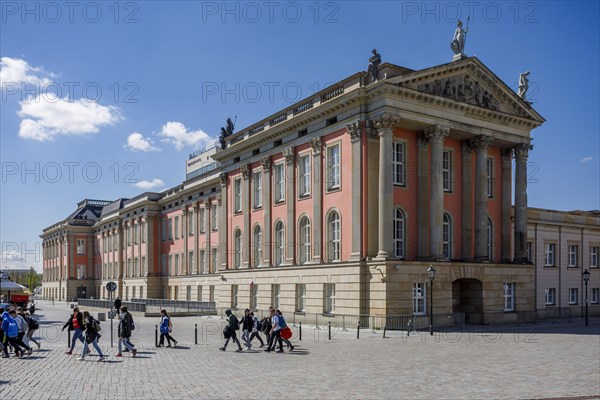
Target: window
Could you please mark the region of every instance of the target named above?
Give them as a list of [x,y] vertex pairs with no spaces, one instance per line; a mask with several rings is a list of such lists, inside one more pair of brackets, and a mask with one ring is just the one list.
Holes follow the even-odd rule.
[[254,230],[253,245],[254,249],[253,266],[257,267],[262,265],[262,253],[263,249],[262,238],[262,231],[261,226],[257,225]]
[[217,261],[218,257],[218,250],[217,248],[213,248],[211,252],[213,269],[213,272],[217,271],[218,269]]
[[284,201],[285,186],[284,169],[284,164],[276,164],[273,169],[274,173],[273,175],[274,183],[274,199],[275,203],[278,203]]
[[194,214],[193,210],[190,210],[188,214],[188,235],[191,236],[194,234]]
[[393,142],[392,150],[393,154],[392,161],[393,159],[393,184],[405,186],[405,142]]
[[577,261],[578,255],[578,245],[569,245],[568,248],[568,267],[577,267],[578,265],[578,259]]
[[493,188],[494,184],[494,159],[491,157],[487,159],[487,196],[488,198],[492,198],[494,196],[494,192]]
[[141,258],[141,272],[142,276],[147,276],[147,267],[146,258],[147,257],[143,256]]
[[413,315],[426,315],[426,283],[413,283]]
[[162,241],[166,241],[167,239],[167,223],[166,219],[162,219],[161,222],[161,237]]
[[238,285],[232,285],[231,288],[231,307],[234,308],[238,308]]
[[527,244],[527,260],[530,262],[532,262],[533,258],[533,243],[530,241],[528,241]]
[[199,211],[199,229],[201,233],[205,232],[205,218],[206,210],[205,208],[201,208]]
[[301,218],[299,225],[299,237],[300,241],[299,252],[299,258],[300,264],[304,264],[310,261],[311,251],[311,229],[309,217],[305,216]]
[[146,225],[148,225],[144,222],[140,224],[141,237],[141,241],[142,243],[146,243]]
[[180,274],[179,263],[179,254],[175,254],[175,264],[174,268],[175,272],[175,275],[179,275]]
[[262,205],[262,171],[258,171],[253,174],[254,194],[254,208],[260,208]]
[[335,312],[335,284],[324,284],[324,313],[327,314],[331,314]]
[[134,259],[134,276],[136,277],[140,276],[139,261],[139,260],[136,256]]
[[240,180],[239,178],[234,180],[234,211],[237,213],[242,211],[242,199],[241,182],[241,178]]
[[186,299],[187,301],[191,301],[191,286],[188,285],[186,288]]
[[173,228],[172,222],[172,218],[169,218],[168,221],[168,239],[171,240],[173,239],[173,233],[172,226]]
[[251,287],[250,302],[250,306],[249,308],[254,310],[257,309],[258,299],[258,285],[252,284]]
[[241,230],[237,229],[234,234],[234,267],[238,269],[241,265],[242,251],[242,237]]
[[175,238],[175,239],[179,239],[179,216],[175,216],[174,219]]
[[138,245],[139,225],[140,224],[135,224],[133,228],[134,228],[134,232],[133,234],[134,238],[133,239],[134,244]]
[[545,266],[555,266],[555,243],[546,243],[545,246]]
[[85,239],[78,239],[77,242],[77,255],[85,255]]
[[200,273],[205,274],[206,272],[206,267],[205,250],[200,250],[199,255],[199,261]]
[[574,305],[578,303],[578,288],[569,288],[569,303],[570,305]]
[[196,273],[196,271],[194,267],[194,251],[189,251],[188,256],[188,270],[190,274],[195,273]]
[[278,309],[280,305],[280,285],[278,284],[272,284],[271,287],[271,302],[272,306],[276,309]]
[[[163,254],[162,257],[162,275],[165,276],[168,274],[168,256]],[[112,272],[111,275],[112,277]],[[112,270],[112,267],[111,268]]]
[[442,174],[443,190],[446,192],[452,192],[452,151],[443,151],[442,164]]
[[197,287],[197,301],[202,301],[202,286],[200,285],[198,286]]
[[327,150],[327,186],[328,190],[339,189],[340,185],[340,144],[329,147]]
[[340,250],[341,243],[340,220],[339,213],[336,211],[332,211],[329,215],[327,222],[328,239],[327,240],[327,259],[329,262],[336,261],[340,261],[341,257]]
[[403,211],[399,208],[394,209],[394,221],[393,228],[394,226],[393,238],[395,257],[400,258],[405,258],[405,219]]
[[487,257],[489,260],[493,260],[493,245],[494,241],[493,228],[493,223],[492,221],[488,216],[487,221],[487,240],[488,238],[487,245]]
[[276,266],[280,265],[284,262],[285,252],[285,231],[283,222],[278,221],[275,226],[275,264]]
[[85,265],[77,265],[77,279],[85,279]]
[[515,311],[515,283],[505,283],[503,284],[504,294],[504,311],[506,312],[510,312]]
[[305,155],[307,156],[302,156],[299,160],[299,196],[304,197],[310,195],[311,187],[311,176],[310,155]]
[[598,268],[599,266],[598,259],[600,250],[600,246],[591,246],[590,249],[590,268]]
[[545,289],[545,304],[548,305],[555,305],[555,288],[549,288]]
[[306,285],[304,284],[296,284],[296,307],[295,307],[297,312],[304,312],[305,308],[306,298]]
[[450,260],[452,256],[452,251],[451,253],[452,245],[452,222],[449,214],[444,212],[443,217],[443,254],[444,258]]
[[218,216],[217,211],[217,204],[212,204],[211,207],[211,229],[214,231],[218,230],[217,219]]
[[174,275],[173,266],[173,255],[171,254],[169,254],[168,259],[168,265],[169,275]]
[[210,285],[209,288],[209,302],[214,302],[215,287],[214,285]]
[[600,289],[598,288],[592,288],[591,291],[591,295],[590,302],[593,304],[598,304],[599,302],[599,295]]

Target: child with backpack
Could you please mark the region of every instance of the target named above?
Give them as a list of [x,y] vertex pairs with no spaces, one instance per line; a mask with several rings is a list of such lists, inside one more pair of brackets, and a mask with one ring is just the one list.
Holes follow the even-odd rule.
[[237,337],[237,330],[239,330],[239,321],[235,315],[234,315],[230,309],[227,309],[225,313],[228,317],[228,324],[226,328],[227,334],[225,335],[226,339],[224,343],[223,347],[220,348],[221,351],[225,351],[230,339],[232,339],[238,346],[237,352],[242,352],[243,350],[240,343],[239,339]]
[[257,319],[259,318],[255,317],[253,312],[250,312],[250,317],[251,315],[253,325],[252,329],[252,333],[248,341],[251,342],[255,337],[258,338],[259,342],[261,343],[260,347],[264,347],[264,343],[262,339],[259,334],[260,331],[262,331],[262,323]]
[[164,339],[166,338],[168,343],[167,347],[171,347],[171,341],[173,341],[176,347],[178,342],[169,334],[172,332],[172,323],[170,318],[167,313],[165,309],[161,310],[160,332],[161,334],[159,344],[155,347],[160,347],[164,346]]
[[28,340],[28,341],[32,342],[36,344],[39,350],[41,346],[39,342],[33,338],[33,336],[36,330],[39,329],[39,325],[38,321],[34,320],[30,313],[26,312],[25,315],[25,320],[28,326],[28,328],[26,336]]
[[85,333],[85,338],[82,355],[77,360],[82,361],[85,359],[85,355],[89,352],[89,344],[91,343],[96,350],[99,356],[98,362],[104,361],[105,357],[102,352],[102,351],[98,345],[98,340],[100,337],[100,322],[96,320],[90,315],[88,311],[83,311],[83,321]]
[[24,351],[20,347],[18,343],[18,326],[15,320],[16,314],[16,310],[10,310],[9,312],[5,311],[2,315],[2,329],[4,332],[4,341],[3,339],[4,351],[3,358],[8,358],[8,345],[10,345],[14,348],[15,356],[20,357],[23,355]]

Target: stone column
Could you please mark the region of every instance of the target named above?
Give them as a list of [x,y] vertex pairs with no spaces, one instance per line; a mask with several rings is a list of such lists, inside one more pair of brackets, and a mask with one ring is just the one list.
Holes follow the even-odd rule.
[[516,163],[515,184],[515,227],[514,240],[515,254],[514,256],[515,262],[523,263],[527,262],[527,164],[528,152],[534,148],[528,143],[523,143],[515,146],[514,151]]
[[463,141],[462,146],[462,235],[463,239],[462,252],[462,258],[468,261],[473,261],[473,253],[472,249],[473,243],[473,181],[472,170],[473,162],[472,158],[473,152],[471,141]]
[[188,219],[189,215],[188,213],[187,206],[182,206],[181,210],[182,214],[181,222],[183,225],[183,233],[182,233],[184,245],[183,256],[181,262],[182,269],[183,275],[188,275],[190,272],[188,268],[188,240],[187,242],[188,234]]
[[[120,220],[117,225],[118,243],[118,250],[117,255],[118,259],[117,266],[117,285],[118,283],[117,293],[115,293],[115,298],[118,294],[119,297],[123,298],[123,262],[124,248],[125,240],[123,236],[124,234],[123,226],[124,222]],[[113,269],[115,266],[113,262]]]
[[389,258],[394,256],[393,243],[393,187],[392,164],[392,141],[393,131],[399,124],[398,118],[384,113],[375,123],[380,138],[379,151],[379,191],[378,228],[379,250],[376,258],[382,260]]
[[294,265],[295,263],[295,220],[295,205],[296,201],[295,196],[295,188],[296,184],[295,173],[295,165],[296,155],[294,147],[289,147],[284,150],[284,154],[286,166],[286,199],[287,217],[286,232],[286,243],[285,248],[284,263],[288,265]]
[[212,228],[212,220],[211,222],[212,214],[211,201],[207,198],[204,203],[205,211],[205,260],[206,270],[208,274],[212,273],[213,269],[211,264],[212,258],[211,238]]
[[511,173],[512,161],[511,159],[512,149],[502,149],[502,205],[501,230],[502,234],[501,255],[501,260],[503,263],[511,261],[511,204],[512,200],[511,187]]
[[220,173],[221,193],[221,202],[219,224],[220,222],[219,231],[219,247],[218,249],[221,269],[223,270],[227,269],[227,255],[229,250],[228,245],[228,232],[227,228],[228,220],[228,189],[227,191],[228,178],[226,173]]
[[443,253],[443,223],[444,199],[442,165],[444,139],[449,133],[449,128],[437,125],[433,125],[425,130],[425,135],[430,138],[431,148],[431,163],[430,186],[430,256],[435,260],[441,260],[444,258]]
[[250,238],[251,240],[250,223],[251,206],[250,195],[250,176],[251,172],[248,164],[246,164],[241,166],[241,170],[243,179],[242,186],[242,210],[244,218],[242,237],[242,259],[241,268],[249,268],[251,264],[250,261]]
[[488,260],[487,249],[488,239],[487,224],[488,212],[487,179],[487,150],[493,138],[489,136],[481,135],[476,138],[472,141],[476,154],[476,170],[475,193],[475,261],[479,261]]
[[362,145],[363,129],[361,121],[346,126],[350,136],[352,153],[352,236],[351,253],[349,259],[351,261],[358,261],[362,260],[362,235],[363,231],[362,216]]
[[272,248],[271,241],[271,233],[272,225],[271,208],[272,204],[271,197],[271,169],[272,163],[270,157],[266,157],[261,160],[263,172],[263,213],[264,219],[262,239],[263,249],[262,256],[263,254],[263,260],[262,265],[268,267],[272,265],[271,258],[271,252]]
[[193,206],[194,230],[194,270],[190,272],[194,274],[199,274],[199,238],[200,234],[199,227],[199,223],[200,203],[196,201]]
[[429,209],[430,205],[429,192],[429,145],[430,139],[428,135],[421,133],[417,136],[418,154],[418,168],[417,172],[418,176],[417,192],[418,206],[417,218],[418,230],[418,259],[422,260],[430,258],[429,232]]
[[323,218],[322,213],[323,188],[322,169],[322,141],[321,137],[315,137],[310,143],[312,148],[313,170],[312,186],[313,194],[313,218],[312,222],[313,226],[313,230],[312,234],[313,238],[313,246],[312,244],[313,257],[312,262],[318,264],[323,262],[322,254],[323,252],[322,229],[322,222]]
[[158,271],[156,271],[156,256],[158,255],[160,259],[160,249],[157,254],[156,250],[161,248],[158,238],[156,234],[156,224],[158,220],[158,215],[153,213],[151,214],[147,214],[146,221],[147,221],[146,236],[146,250],[147,276],[156,276]]

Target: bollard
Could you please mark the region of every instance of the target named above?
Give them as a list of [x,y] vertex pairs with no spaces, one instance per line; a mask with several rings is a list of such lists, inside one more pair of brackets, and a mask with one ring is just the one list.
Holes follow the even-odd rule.
[[358,321],[357,326],[357,339],[359,339],[360,329],[360,321]]
[[70,349],[71,343],[71,332],[72,331],[68,330],[68,342],[67,344],[69,349]]
[[411,321],[410,318],[407,324],[407,337],[410,337],[410,331]]
[[328,339],[331,340],[331,321],[329,321],[328,324]]
[[302,324],[303,323],[299,322],[299,339],[301,342],[302,338]]
[[158,346],[158,327],[159,326],[155,325],[155,346]]
[[384,338],[386,338],[386,334],[387,326],[384,326],[383,337]]
[[195,325],[195,343],[197,346],[198,342],[198,328],[196,323]]

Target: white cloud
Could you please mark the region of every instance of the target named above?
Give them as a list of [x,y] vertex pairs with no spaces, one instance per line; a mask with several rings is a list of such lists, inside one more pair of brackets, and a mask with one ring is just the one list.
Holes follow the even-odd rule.
[[0,266],[3,269],[28,269],[33,266],[36,269],[40,269],[41,263],[39,252],[32,253],[28,252],[23,256],[19,251],[15,250],[6,250],[1,253]]
[[147,190],[155,188],[164,186],[165,185],[163,181],[161,179],[155,178],[150,181],[146,180],[143,180],[138,182],[134,184],[134,186],[140,189]]
[[585,163],[593,160],[593,157],[587,156],[589,157],[585,157],[580,160],[581,163]]
[[3,88],[13,85],[19,87],[23,84],[35,84],[46,85],[52,81],[42,75],[53,75],[44,72],[43,68],[30,66],[25,60],[6,57],[2,57],[0,60],[0,81],[2,88]]
[[160,151],[161,149],[157,147],[153,146],[152,142],[150,138],[144,138],[142,134],[137,132],[134,132],[129,135],[127,139],[127,143],[124,147],[133,151],[141,151],[145,152],[156,151]]
[[53,94],[47,94],[30,97],[20,102],[21,108],[18,114],[23,118],[20,125],[19,136],[23,138],[41,141],[51,140],[58,135],[80,135],[98,132],[100,127],[114,124],[121,119],[118,108],[111,106],[103,106],[97,103],[83,98],[75,101],[65,98],[60,98]]
[[162,128],[158,135],[165,137],[164,141],[172,143],[177,150],[181,150],[185,146],[195,147],[196,148],[205,146],[215,141],[215,139],[210,137],[207,133],[201,130],[192,131],[187,129],[181,122],[167,122]]

